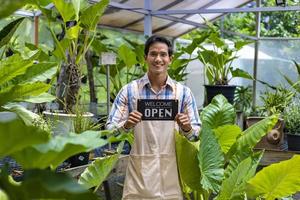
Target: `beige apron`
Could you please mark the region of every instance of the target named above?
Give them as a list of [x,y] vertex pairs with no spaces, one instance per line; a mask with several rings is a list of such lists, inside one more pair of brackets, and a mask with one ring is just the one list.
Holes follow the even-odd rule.
[[[174,200],[183,199],[179,182],[176,160],[175,145],[175,139],[174,128],[179,129],[175,121],[143,121],[138,123],[134,129],[134,143],[131,150],[127,169],[123,193],[123,199],[129,200],[134,199],[136,200],[153,199],[170,199]],[[178,98],[175,91],[174,98]],[[136,103],[134,103],[134,108],[137,108]],[[136,98],[140,98],[138,94]]]

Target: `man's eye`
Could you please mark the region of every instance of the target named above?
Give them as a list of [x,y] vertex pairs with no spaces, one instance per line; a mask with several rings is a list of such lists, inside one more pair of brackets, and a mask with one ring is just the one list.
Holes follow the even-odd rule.
[[157,56],[157,53],[152,52],[151,51],[150,56],[155,57]]

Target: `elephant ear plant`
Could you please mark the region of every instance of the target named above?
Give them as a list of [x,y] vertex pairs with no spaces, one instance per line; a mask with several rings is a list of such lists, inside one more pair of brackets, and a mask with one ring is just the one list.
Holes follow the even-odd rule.
[[185,50],[188,54],[192,54],[196,48],[197,50],[197,57],[204,65],[205,71],[208,81],[209,85],[228,85],[231,79],[235,77],[240,77],[250,79],[252,79],[251,75],[244,71],[238,68],[234,69],[233,65],[233,61],[238,58],[236,53],[246,45],[252,43],[248,41],[234,41],[232,46],[226,43],[222,37],[221,39],[221,34],[217,27],[207,21],[206,23],[208,26],[207,30],[200,32],[199,30],[199,36],[194,38],[191,44],[186,47]]
[[196,142],[189,141],[178,133],[176,135],[176,150],[180,179],[184,195],[188,199],[199,199],[203,200],[214,199],[219,200],[248,199],[263,199],[272,200],[288,196],[293,194],[300,190],[300,156],[295,156],[289,160],[274,164],[267,167],[256,173],[256,171],[264,152],[262,151],[254,151],[253,148],[260,139],[270,131],[277,121],[278,115],[271,116],[255,124],[244,131],[234,124],[235,120],[235,111],[233,106],[227,102],[226,98],[221,95],[217,95],[207,107],[201,112],[202,128],[200,135],[200,141]]
[[191,55],[196,51],[196,57],[204,66],[205,74],[209,84],[205,85],[207,96],[207,103],[210,103],[211,99],[217,94],[222,94],[228,99],[230,103],[233,103],[235,86],[228,85],[232,78],[239,77],[249,79],[253,79],[251,75],[247,72],[233,66],[233,61],[238,58],[236,53],[243,47],[252,42],[246,41],[234,41],[232,45],[226,43],[217,27],[207,21],[206,23],[209,29],[199,32],[198,36],[193,39],[192,43],[184,48],[185,52]]
[[[102,0],[94,4],[87,3],[86,1],[78,0],[67,1],[65,0],[51,0],[56,9],[48,10],[42,6],[43,1],[35,0],[40,9],[49,21],[49,29],[51,32],[56,46],[53,54],[62,61],[61,69],[58,81],[57,95],[60,100],[60,109],[64,109],[68,113],[74,113],[74,106],[76,105],[81,82],[83,59],[87,51],[95,38],[97,25],[110,0]],[[61,33],[57,35],[51,23],[59,21],[56,19],[60,19]]]

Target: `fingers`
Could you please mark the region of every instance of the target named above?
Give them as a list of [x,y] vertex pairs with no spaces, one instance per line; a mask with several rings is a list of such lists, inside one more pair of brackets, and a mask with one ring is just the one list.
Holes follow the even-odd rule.
[[175,119],[179,126],[182,130],[190,130],[191,128],[190,120],[188,115],[185,113],[178,113],[175,118]]
[[132,127],[136,126],[136,124],[140,122],[142,118],[142,114],[141,113],[137,111],[134,111],[130,113],[127,120],[125,124],[124,123],[125,128],[134,128]]

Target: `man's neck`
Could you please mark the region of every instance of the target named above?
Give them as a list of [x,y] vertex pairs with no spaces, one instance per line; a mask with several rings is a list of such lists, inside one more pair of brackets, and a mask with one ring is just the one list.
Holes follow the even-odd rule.
[[155,75],[148,73],[148,77],[151,84],[151,87],[157,92],[161,90],[163,86],[165,86],[167,79],[167,74],[160,74],[156,75],[155,73]]

